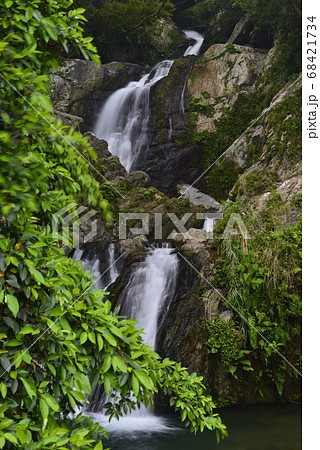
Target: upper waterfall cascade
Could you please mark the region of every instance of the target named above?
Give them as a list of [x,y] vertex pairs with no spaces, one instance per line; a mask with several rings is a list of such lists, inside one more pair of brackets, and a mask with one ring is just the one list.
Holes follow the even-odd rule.
[[134,169],[134,165],[140,153],[148,144],[148,126],[150,115],[149,99],[151,87],[161,79],[167,76],[173,63],[173,60],[164,60],[153,67],[150,73],[146,74],[138,81],[131,82],[125,87],[114,92],[107,100],[100,114],[93,133],[100,139],[108,141],[110,153],[119,157],[120,161],[127,171]]
[[200,50],[204,40],[204,36],[197,32],[192,30],[184,30],[183,32],[186,39],[189,39],[195,41],[195,43],[189,46],[185,52],[183,56],[187,56],[192,55],[198,56],[200,52]]

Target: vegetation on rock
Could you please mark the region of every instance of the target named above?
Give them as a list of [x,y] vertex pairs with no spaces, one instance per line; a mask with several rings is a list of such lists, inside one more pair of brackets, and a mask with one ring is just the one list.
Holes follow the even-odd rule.
[[[213,282],[216,286],[224,290],[227,296],[226,308],[235,307],[234,332],[225,330],[218,340],[214,338],[218,324],[209,325],[209,348],[219,352],[222,362],[227,365],[232,373],[237,370],[236,375],[240,374],[241,384],[253,387],[251,381],[263,399],[263,388],[259,388],[259,380],[263,377],[265,386],[276,386],[278,395],[285,399],[299,397],[299,372],[301,368],[301,233],[301,205],[297,199],[289,203],[284,203],[280,195],[275,192],[270,194],[263,209],[259,211],[251,210],[248,204],[237,202],[229,207],[223,219],[217,226],[218,237],[214,244],[220,255]],[[224,239],[218,239],[232,213],[241,213],[252,239],[245,240],[239,235]],[[254,370],[249,377],[244,376],[236,357],[236,352],[246,352],[246,358]],[[218,343],[227,340],[228,346],[223,348]],[[241,331],[243,341],[239,340],[236,329]]]

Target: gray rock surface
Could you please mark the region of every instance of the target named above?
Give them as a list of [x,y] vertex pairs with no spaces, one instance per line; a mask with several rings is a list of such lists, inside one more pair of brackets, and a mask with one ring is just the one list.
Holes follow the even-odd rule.
[[177,189],[179,194],[189,199],[190,203],[195,206],[200,206],[211,212],[221,211],[222,207],[215,199],[208,195],[201,192],[196,188],[187,184],[183,184],[181,185],[177,185]]

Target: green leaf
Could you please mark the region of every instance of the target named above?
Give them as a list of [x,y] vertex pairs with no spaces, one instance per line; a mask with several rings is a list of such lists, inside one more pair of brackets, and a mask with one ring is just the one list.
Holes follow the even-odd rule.
[[126,373],[128,369],[127,370],[127,366],[122,358],[123,357],[118,356],[114,356],[113,359],[115,362],[118,368],[121,372],[125,372]]
[[136,379],[135,375],[132,375],[132,386],[135,397],[137,397],[139,393],[139,382],[137,378]]
[[22,335],[33,333],[35,331],[31,326],[27,325],[23,327],[19,332],[19,334],[23,334]]
[[138,379],[140,383],[148,389],[151,390],[155,389],[154,388],[152,380],[148,377],[146,373],[140,370],[134,370],[134,373]]
[[78,372],[76,374],[76,386],[78,383],[79,389],[80,390],[82,390],[88,394],[90,394],[92,389],[87,377],[82,373]]
[[47,403],[42,397],[40,400],[40,411],[43,419],[46,419],[48,416],[49,412],[49,408]]
[[97,339],[98,347],[99,351],[101,351],[103,347],[103,340],[100,334],[97,334]]
[[35,268],[32,262],[28,260],[25,260],[26,265],[27,264],[29,271],[33,276],[35,280],[39,283],[43,284],[47,284],[46,283],[41,272],[36,269]]
[[11,363],[10,362],[6,356],[2,356],[0,360],[1,364],[5,370],[5,371],[9,371],[11,367]]
[[47,365],[49,369],[54,376],[56,376],[56,370],[54,366],[52,364],[48,363],[47,364]]
[[110,378],[107,376],[105,376],[104,383],[104,389],[107,395],[110,395],[111,383]]
[[80,344],[82,344],[86,342],[88,337],[88,335],[85,331],[81,333],[80,338]]
[[2,381],[0,384],[0,391],[2,395],[3,398],[5,398],[7,394],[7,387]]
[[16,297],[10,294],[9,293],[6,297],[6,299],[8,307],[15,317],[16,317],[19,310],[19,303]]
[[102,372],[107,372],[109,369],[111,365],[111,355],[107,355],[104,360],[102,370],[104,371]]
[[11,433],[7,433],[9,432],[3,434],[3,436],[10,442],[16,444],[18,444],[18,441],[16,437]]
[[47,394],[43,394],[42,398],[44,398],[50,408],[55,411],[59,411],[60,409],[60,407],[58,403],[51,395],[46,393]]
[[31,399],[35,396],[36,396],[36,389],[33,383],[29,380],[25,378],[20,378],[25,388],[27,393]]
[[109,343],[111,345],[115,347],[117,346],[117,342],[114,337],[110,334],[108,333],[106,333],[103,335],[105,338]]

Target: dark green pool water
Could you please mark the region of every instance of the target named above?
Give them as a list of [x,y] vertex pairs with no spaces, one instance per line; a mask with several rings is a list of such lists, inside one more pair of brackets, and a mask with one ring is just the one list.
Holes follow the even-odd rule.
[[188,430],[181,426],[175,417],[165,416],[165,422],[168,427],[173,427],[172,431],[167,430],[162,432],[150,432],[146,430],[138,432],[131,432],[122,431],[112,433],[106,447],[115,450],[209,450],[217,449],[222,450],[297,450],[301,449],[301,409],[300,405],[282,406],[250,406],[224,409],[219,412],[228,429],[229,437],[217,445],[214,432],[205,432],[196,436],[191,435]]

